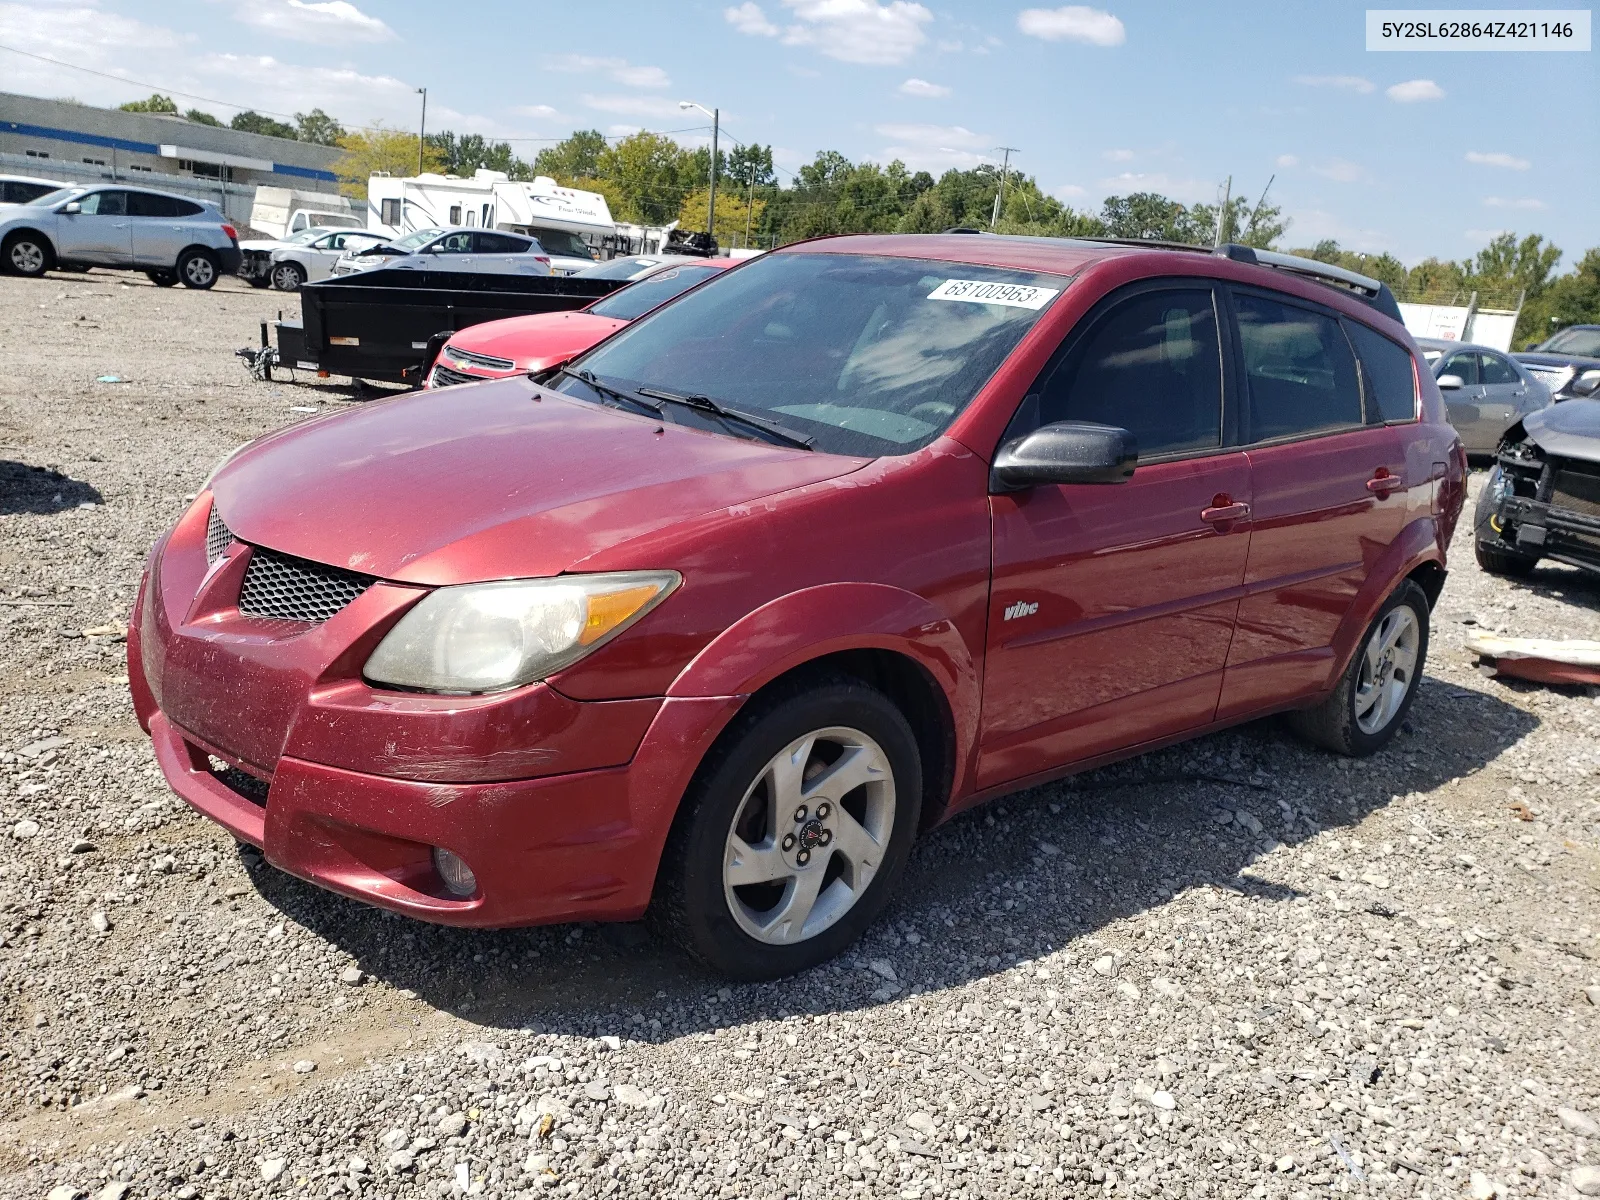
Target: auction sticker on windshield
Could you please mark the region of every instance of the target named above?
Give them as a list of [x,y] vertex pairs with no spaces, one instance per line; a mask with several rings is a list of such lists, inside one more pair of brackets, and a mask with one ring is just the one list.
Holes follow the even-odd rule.
[[976,280],[948,279],[928,295],[927,299],[991,304],[1035,310],[1041,308],[1059,293],[1059,289]]

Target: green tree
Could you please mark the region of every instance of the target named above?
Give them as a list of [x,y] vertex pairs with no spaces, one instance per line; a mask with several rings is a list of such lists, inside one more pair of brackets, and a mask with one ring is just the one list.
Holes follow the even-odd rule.
[[[344,152],[335,168],[341,179],[341,193],[362,201],[366,200],[368,179],[379,172],[399,176],[410,176],[416,171],[418,162],[418,138],[416,134],[377,125],[368,130],[346,133],[337,143]],[[437,151],[430,146],[425,146],[423,170],[438,171],[442,163]]]
[[293,140],[297,140],[297,131],[295,127],[258,113],[253,110],[244,110],[234,116],[230,122],[230,127],[235,130]]
[[1509,307],[1515,304],[1519,293],[1530,299],[1537,298],[1545,289],[1562,254],[1560,248],[1545,243],[1541,236],[1533,235],[1520,239],[1513,233],[1504,233],[1495,238],[1471,260],[1462,261],[1461,268],[1467,285],[1481,292],[1495,292],[1499,304]]
[[183,114],[188,122],[217,127],[221,127],[221,121],[213,115],[196,108],[192,108]]
[[684,199],[698,184],[690,168],[692,156],[667,136],[641,131],[605,147],[597,162],[595,177],[609,186],[603,190],[615,219],[649,225],[665,225],[676,219]]
[[771,148],[756,143],[738,147],[726,156],[724,169],[731,180],[747,188],[752,181],[756,188],[769,188],[775,186],[776,180]]
[[1180,202],[1155,193],[1146,192],[1107,198],[1103,203],[1101,217],[1109,236],[1117,238],[1160,240],[1210,245],[1215,233],[1215,212],[1210,210],[1210,221],[1198,219]]
[[1513,335],[1513,347],[1523,347],[1540,342],[1568,325],[1600,323],[1600,248],[1590,248],[1572,273],[1557,277],[1525,303]]
[[580,130],[553,146],[542,149],[536,157],[533,166],[535,174],[551,177],[565,185],[577,186],[578,181],[596,179],[600,173],[600,161],[608,146],[606,139],[598,130]]
[[427,135],[428,145],[439,154],[444,173],[469,177],[479,168],[503,172],[511,179],[525,179],[533,177],[527,164],[516,158],[508,142],[490,143],[480,134],[457,135],[449,130]]
[[319,108],[314,108],[308,113],[295,113],[297,139],[301,141],[326,146],[335,146],[344,135],[345,131],[341,124]]
[[177,114],[179,110],[172,98],[158,93],[154,93],[146,99],[127,102],[119,106],[120,111],[139,113],[164,113]]

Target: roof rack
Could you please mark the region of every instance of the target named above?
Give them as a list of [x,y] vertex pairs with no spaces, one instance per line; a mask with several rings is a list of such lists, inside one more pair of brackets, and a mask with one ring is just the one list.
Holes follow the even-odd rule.
[[1378,280],[1338,266],[1303,257],[1249,247],[1235,243],[1226,243],[1215,248],[1214,253],[1234,261],[1279,269],[1354,293],[1375,309],[1398,322],[1403,322],[1398,304],[1389,288]]

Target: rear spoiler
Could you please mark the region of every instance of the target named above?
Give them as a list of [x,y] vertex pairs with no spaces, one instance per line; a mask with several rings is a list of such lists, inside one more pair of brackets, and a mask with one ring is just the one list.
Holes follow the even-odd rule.
[[1341,267],[1302,257],[1254,248],[1234,243],[1217,246],[1213,252],[1233,261],[1279,269],[1353,293],[1373,308],[1399,323],[1404,324],[1397,302],[1390,289],[1378,280]]

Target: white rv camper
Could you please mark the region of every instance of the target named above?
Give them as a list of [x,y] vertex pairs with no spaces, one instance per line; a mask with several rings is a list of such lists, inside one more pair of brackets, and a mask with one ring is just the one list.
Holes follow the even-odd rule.
[[480,227],[518,232],[537,238],[550,257],[553,273],[570,274],[596,263],[595,248],[616,237],[616,228],[603,195],[559,186],[551,178],[542,176],[530,181],[511,181],[505,173],[480,169],[470,178],[425,173],[416,177],[372,176],[368,188],[368,229],[394,237],[422,228]]

